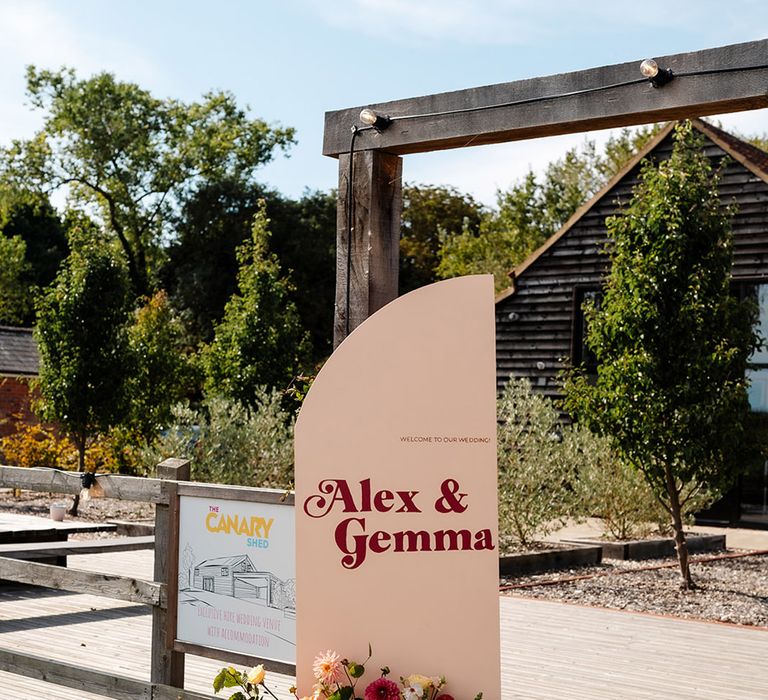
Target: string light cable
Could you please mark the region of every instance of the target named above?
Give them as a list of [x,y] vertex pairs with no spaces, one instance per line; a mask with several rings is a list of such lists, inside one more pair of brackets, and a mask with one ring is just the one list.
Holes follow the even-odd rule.
[[[485,111],[528,104],[601,92],[623,87],[651,82],[655,87],[660,87],[675,78],[693,77],[709,75],[714,75],[762,70],[768,68],[768,64],[733,67],[723,67],[674,73],[670,70],[659,68],[655,61],[647,59],[640,65],[644,76],[639,78],[551,95],[543,95],[486,105],[458,108],[418,114],[410,114],[394,116],[390,115],[380,115],[370,108],[364,109],[361,113],[361,122],[366,123],[363,119],[363,113],[371,113],[389,123],[425,118],[430,118]],[[662,73],[670,77],[665,81],[656,86],[653,78]],[[382,131],[383,127],[379,127],[376,131]],[[648,66],[644,71],[643,65]]]
[[347,250],[346,273],[345,326],[345,338],[350,332],[350,300],[352,256],[351,252],[354,227],[353,220],[355,211],[353,186],[355,142],[358,135],[367,131],[382,132],[395,122],[439,117],[486,111],[596,93],[649,82],[655,88],[661,88],[674,79],[762,70],[768,68],[768,64],[745,66],[733,66],[687,71],[676,73],[669,69],[659,67],[654,59],[646,59],[640,65],[640,70],[643,77],[629,80],[551,95],[538,96],[485,105],[450,109],[425,113],[393,116],[378,113],[372,108],[364,108],[360,113],[359,118],[363,126],[353,125],[349,151],[349,170],[347,182]]

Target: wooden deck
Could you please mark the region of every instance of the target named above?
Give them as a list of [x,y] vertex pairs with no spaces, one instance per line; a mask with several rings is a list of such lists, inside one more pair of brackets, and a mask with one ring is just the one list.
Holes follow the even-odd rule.
[[[670,698],[677,700],[765,700],[768,696],[768,631],[662,618],[504,596],[501,601],[503,699],[548,700],[559,698],[575,700]],[[0,586],[0,646],[105,669],[137,679],[148,679],[151,618],[147,607],[89,595],[64,593],[9,584]],[[150,578],[152,552],[133,552],[71,556],[70,567]],[[0,673],[0,698],[20,700],[54,697],[60,700],[100,700],[102,696]],[[188,655],[186,688],[211,693],[211,679],[222,663]],[[292,678],[274,676],[278,697],[287,699]]]

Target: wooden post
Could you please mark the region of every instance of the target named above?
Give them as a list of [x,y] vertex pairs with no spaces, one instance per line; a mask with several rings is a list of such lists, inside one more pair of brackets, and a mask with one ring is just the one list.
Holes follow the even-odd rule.
[[[184,687],[184,654],[168,649],[166,643],[166,632],[168,615],[175,613],[155,605],[152,616],[151,671],[151,682],[180,688]],[[173,584],[175,582],[168,582],[169,558],[178,554],[171,551],[171,532],[170,509],[168,504],[156,504],[155,531],[154,582]],[[190,477],[190,460],[170,458],[157,465],[157,477],[162,480],[173,481],[188,481]]]
[[[352,228],[348,229],[349,203],[348,198],[351,160],[349,154],[340,154],[337,223],[337,278],[334,328],[334,347],[338,346],[346,336],[369,316],[398,295],[399,242],[402,205],[402,159],[395,155],[378,151],[367,151],[355,154],[352,175]],[[349,300],[347,296],[348,265],[349,269]],[[351,254],[348,259],[349,241],[351,237]]]

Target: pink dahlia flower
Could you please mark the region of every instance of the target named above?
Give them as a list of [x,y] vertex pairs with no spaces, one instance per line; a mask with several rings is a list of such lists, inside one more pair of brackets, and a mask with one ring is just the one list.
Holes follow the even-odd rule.
[[341,657],[334,651],[329,650],[324,653],[318,654],[313,663],[313,672],[316,679],[327,685],[340,684],[346,680]]
[[400,700],[401,697],[398,686],[392,681],[384,677],[380,677],[369,684],[365,690],[365,700]]

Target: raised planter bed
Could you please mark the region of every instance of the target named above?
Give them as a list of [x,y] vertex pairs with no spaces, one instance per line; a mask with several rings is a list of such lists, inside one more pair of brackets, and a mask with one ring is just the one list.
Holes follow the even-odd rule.
[[[607,541],[585,538],[575,538],[567,542],[575,544],[597,546],[602,547],[602,556],[607,559],[632,560],[637,560],[668,557],[675,556],[674,540],[670,538],[664,538],[637,540],[623,542],[619,541]],[[689,552],[717,551],[725,548],[725,535],[686,535]]]
[[554,570],[575,568],[595,565],[601,563],[603,550],[601,546],[579,544],[575,546],[556,548],[535,552],[526,552],[515,554],[504,555],[500,557],[499,566],[500,576],[516,576],[529,575]]

